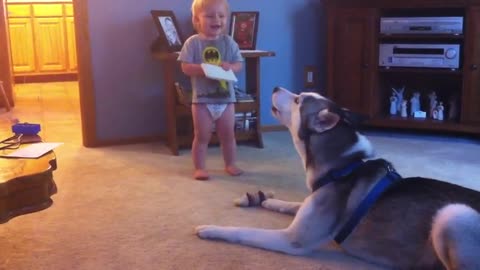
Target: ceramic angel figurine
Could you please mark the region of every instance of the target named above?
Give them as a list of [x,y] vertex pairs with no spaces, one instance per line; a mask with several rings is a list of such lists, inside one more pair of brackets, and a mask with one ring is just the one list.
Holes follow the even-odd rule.
[[392,88],[393,92],[397,98],[397,111],[400,112],[401,112],[401,108],[403,101],[403,95],[405,88],[405,86],[402,87],[397,89],[396,90],[393,86]]
[[420,111],[420,93],[418,92],[414,92],[413,95],[410,100],[410,115],[413,116],[416,111]]
[[396,115],[397,113],[397,103],[398,101],[396,95],[395,97],[395,93],[392,93],[391,97],[390,98],[390,114],[392,115]]
[[443,102],[439,102],[439,104],[436,109],[437,111],[437,118],[435,119],[440,120],[444,120],[444,109]]
[[436,109],[437,105],[437,96],[435,91],[433,91],[428,95],[429,101],[429,111],[430,117],[436,119],[433,116],[433,111]]
[[401,106],[401,117],[406,117],[408,116],[407,111],[407,100],[403,100]]

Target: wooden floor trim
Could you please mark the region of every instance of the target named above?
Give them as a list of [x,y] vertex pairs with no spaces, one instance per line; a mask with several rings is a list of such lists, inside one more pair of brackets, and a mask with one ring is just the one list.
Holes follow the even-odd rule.
[[[96,145],[93,146],[96,147],[101,147],[117,145],[123,145],[139,143],[148,143],[160,141],[162,142],[166,142],[167,138],[167,134],[159,134],[159,135],[140,137],[131,138],[125,139],[102,140],[98,140]],[[261,128],[262,132],[269,132],[284,131],[288,130],[287,128],[281,125],[269,125],[267,126],[262,126]]]

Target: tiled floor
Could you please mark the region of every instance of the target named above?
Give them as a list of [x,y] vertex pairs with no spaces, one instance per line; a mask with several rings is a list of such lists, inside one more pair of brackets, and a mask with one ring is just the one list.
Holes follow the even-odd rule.
[[82,141],[78,82],[55,82],[53,83],[44,83],[16,84],[14,89],[15,95],[15,106],[12,111],[7,112],[4,108],[0,109],[0,139],[4,139],[13,135],[11,128],[11,121],[16,118],[21,122],[37,123],[41,125],[41,131],[39,134],[45,142],[59,142],[72,143],[81,145]]

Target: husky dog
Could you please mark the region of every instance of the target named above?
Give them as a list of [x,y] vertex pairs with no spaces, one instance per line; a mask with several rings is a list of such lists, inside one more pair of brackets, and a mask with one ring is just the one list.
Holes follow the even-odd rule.
[[316,93],[295,94],[277,86],[272,95],[272,113],[290,131],[295,147],[303,162],[306,173],[306,184],[312,192],[303,202],[289,202],[268,198],[261,203],[263,208],[296,216],[287,228],[278,230],[238,227],[226,227],[207,225],[196,227],[196,233],[200,238],[221,240],[294,255],[307,254],[332,241],[338,242],[346,253],[366,261],[392,269],[438,269],[459,270],[480,269],[480,192],[437,180],[418,177],[402,179],[389,162],[383,159],[371,160],[373,148],[368,139],[355,129],[361,119],[358,115],[340,107],[330,100]]

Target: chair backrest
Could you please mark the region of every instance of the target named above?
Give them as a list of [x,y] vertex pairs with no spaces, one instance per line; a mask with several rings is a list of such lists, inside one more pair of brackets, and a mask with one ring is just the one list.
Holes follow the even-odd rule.
[[190,107],[190,106],[192,102],[192,92],[185,89],[181,86],[179,82],[175,82],[175,86],[177,97],[177,102],[180,104],[182,104],[188,107]]

